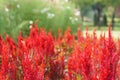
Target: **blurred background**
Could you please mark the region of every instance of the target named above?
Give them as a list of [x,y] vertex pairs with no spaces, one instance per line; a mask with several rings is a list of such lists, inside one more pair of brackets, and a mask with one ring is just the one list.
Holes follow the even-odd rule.
[[78,26],[80,26],[82,30],[85,30],[85,27],[88,26],[90,30],[93,30],[96,26],[98,29],[99,30],[107,30],[108,25],[110,25],[114,28],[111,28],[115,31],[119,31],[120,29],[120,0],[0,0],[0,34],[3,35],[6,33],[16,39],[19,34],[19,33],[21,29],[24,35],[28,35],[29,33],[30,25],[34,23],[37,19],[38,23],[39,28],[40,27],[44,27],[47,31],[52,30],[53,34],[56,34],[59,28],[63,31],[65,31],[68,26],[71,27],[72,32],[76,33]]

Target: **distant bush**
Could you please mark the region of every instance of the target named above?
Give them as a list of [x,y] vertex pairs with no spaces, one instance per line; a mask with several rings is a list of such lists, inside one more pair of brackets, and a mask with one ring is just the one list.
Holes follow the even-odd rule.
[[10,35],[11,35],[15,38],[18,35],[19,31],[19,30],[23,30],[23,33],[28,34],[29,32],[29,27],[34,21],[38,20],[38,25],[41,27],[45,27],[45,28],[47,31],[51,29],[52,29],[53,33],[56,33],[57,29],[60,28],[64,31],[65,30],[67,26],[71,26],[72,31],[75,31],[75,29],[74,27],[78,25],[80,22],[78,18],[74,15],[74,4],[73,4],[69,2],[65,2],[61,1],[58,3],[53,2],[46,0],[28,0],[1,0],[0,7],[0,26],[1,24],[0,30],[0,34],[3,34],[5,32]]

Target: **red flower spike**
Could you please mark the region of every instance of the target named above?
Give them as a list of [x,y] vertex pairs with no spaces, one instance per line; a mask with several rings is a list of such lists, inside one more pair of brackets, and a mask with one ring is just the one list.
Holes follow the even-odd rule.
[[[120,50],[120,42],[119,38],[118,41],[114,41],[114,39],[111,34],[111,30],[109,26],[108,38],[106,38],[105,34],[100,36],[100,38],[97,38],[95,30],[94,29],[93,34],[91,37],[87,29],[86,33],[86,37],[83,37],[82,33],[79,28],[78,31],[78,39],[74,40],[74,36],[70,33],[70,28],[68,28],[63,36],[59,32],[59,37],[55,39],[51,32],[47,33],[44,29],[39,29],[36,23],[31,26],[33,26],[30,31],[30,35],[28,37],[24,38],[22,36],[22,32],[18,38],[18,43],[16,44],[11,37],[6,36],[6,40],[3,40],[0,35],[0,63],[1,61],[0,70],[0,80],[45,80],[43,79],[50,80],[54,80],[58,79],[63,80],[75,80],[79,79],[84,80],[113,80],[120,79]],[[70,55],[65,55],[68,54]]]
[[74,38],[72,34],[71,36],[71,32],[70,34],[71,31],[69,26],[68,28],[64,34],[65,39],[67,44],[72,44]]
[[1,56],[2,44],[2,37],[0,35],[0,56]]
[[83,42],[84,40],[84,38],[80,29],[79,27],[78,30],[77,34],[78,38],[78,42]]

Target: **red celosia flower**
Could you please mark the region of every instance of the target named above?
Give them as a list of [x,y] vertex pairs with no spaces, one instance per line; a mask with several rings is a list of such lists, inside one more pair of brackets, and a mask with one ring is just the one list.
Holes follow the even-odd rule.
[[44,29],[39,29],[37,25],[33,23],[32,27],[33,26],[30,30],[30,34],[28,37],[24,38],[23,39],[22,32],[18,38],[18,43],[16,44],[13,40],[12,38],[7,36],[5,40],[0,37],[0,80],[75,80],[79,79],[84,80],[113,80],[120,79],[120,70],[119,72],[120,66],[120,40],[116,41],[114,41],[110,28],[109,29],[109,34],[107,39],[105,36],[105,34],[100,36],[100,38],[97,38],[95,30],[94,29],[93,35],[90,35],[87,29],[86,33],[86,37],[83,36],[79,28],[78,33],[78,38],[74,39],[74,37],[71,33],[69,27],[63,36],[59,32],[59,36],[56,40],[50,31],[48,34]]
[[72,42],[74,39],[73,34],[72,36],[70,32],[71,32],[70,27],[69,26],[67,30],[66,30],[64,34],[66,43],[68,44],[72,44]]
[[[10,44],[8,41],[8,44],[4,42],[2,42],[2,66],[1,66],[2,80],[8,79],[9,80],[13,79],[11,80],[16,80],[16,72],[17,68],[16,70],[16,64],[15,59],[16,61],[16,56],[12,54],[16,53],[14,51],[15,47],[10,40]],[[14,47],[13,48],[13,46],[14,46]]]
[[32,59],[28,59],[30,58],[26,55],[24,59],[22,61],[22,65],[24,77],[24,80],[44,80],[44,76],[42,72],[40,71],[39,66],[34,65],[34,63]]
[[0,35],[0,56],[1,56],[2,44],[2,37]]

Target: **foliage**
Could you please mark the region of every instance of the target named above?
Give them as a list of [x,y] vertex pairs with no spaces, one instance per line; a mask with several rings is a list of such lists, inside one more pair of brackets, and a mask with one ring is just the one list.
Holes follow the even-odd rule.
[[[40,27],[44,27],[48,32],[51,28],[53,32],[56,33],[57,29],[60,28],[63,30],[65,30],[67,26],[69,26],[74,27],[80,23],[78,18],[74,15],[74,4],[70,3],[71,2],[66,2],[66,3],[62,1],[58,3],[57,3],[47,0],[43,1],[45,0],[2,0],[0,4],[0,22],[1,26],[0,28],[0,32],[3,36],[4,32],[5,32],[10,35],[14,37],[15,39],[18,34],[20,30],[21,30],[25,31],[23,33],[24,35],[29,34],[29,28],[30,24],[31,24],[37,20],[38,20],[38,24]],[[69,18],[71,18],[75,21],[73,21]]]

